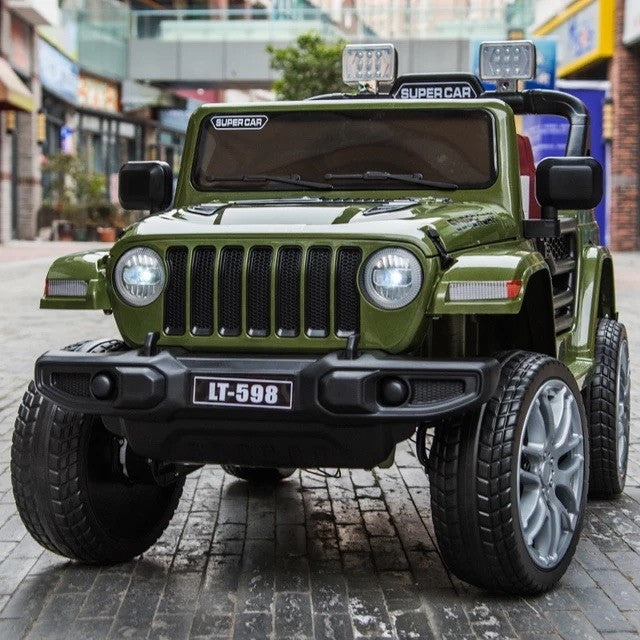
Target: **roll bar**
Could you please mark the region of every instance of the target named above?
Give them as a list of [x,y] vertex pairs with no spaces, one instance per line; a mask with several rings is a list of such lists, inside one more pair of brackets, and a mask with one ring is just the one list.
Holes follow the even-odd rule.
[[565,151],[565,156],[583,156],[588,155],[590,147],[590,116],[585,104],[579,99],[569,94],[558,91],[537,89],[539,90],[526,90],[521,92],[503,93],[492,91],[481,94],[480,98],[496,98],[507,103],[516,115],[557,115],[569,120],[569,131]]
[[[478,94],[476,98],[492,98],[500,100],[508,104],[516,115],[555,115],[563,117],[569,122],[569,131],[565,151],[565,157],[586,156],[590,151],[590,118],[589,113],[585,105],[579,98],[560,91],[540,89],[534,89],[517,92],[508,92],[488,91]],[[365,93],[350,94],[346,93],[337,93],[315,96],[306,100],[329,100],[393,98],[393,91],[387,94]],[[442,83],[445,76],[441,74],[426,74],[418,76],[411,76],[399,77],[394,87],[406,82],[416,82],[420,80],[425,83]]]

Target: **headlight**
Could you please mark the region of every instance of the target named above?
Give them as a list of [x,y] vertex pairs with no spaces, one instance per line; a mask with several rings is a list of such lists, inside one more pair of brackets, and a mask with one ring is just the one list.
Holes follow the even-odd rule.
[[121,256],[116,265],[114,273],[114,283],[117,291],[122,300],[131,305],[139,307],[148,305],[158,298],[165,284],[165,268],[162,260],[156,251],[145,247],[138,247],[127,251]]
[[363,283],[366,296],[373,305],[385,309],[395,309],[405,306],[414,300],[419,293],[422,283],[422,270],[419,262],[415,255],[409,251],[401,248],[394,247],[377,251],[368,258],[363,271]]

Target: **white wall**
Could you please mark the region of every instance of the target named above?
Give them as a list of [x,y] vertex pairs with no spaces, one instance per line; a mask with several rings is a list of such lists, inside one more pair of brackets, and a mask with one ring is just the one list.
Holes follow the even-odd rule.
[[9,9],[16,12],[22,19],[35,25],[40,25],[44,24],[53,25],[57,25],[59,20],[59,12],[57,0],[8,0],[7,5]]
[[550,18],[558,13],[572,3],[573,0],[534,0],[535,17],[534,26],[538,26]]

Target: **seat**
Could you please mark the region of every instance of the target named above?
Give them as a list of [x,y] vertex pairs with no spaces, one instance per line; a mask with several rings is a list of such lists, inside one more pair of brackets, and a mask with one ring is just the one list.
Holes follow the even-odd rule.
[[531,142],[527,136],[518,134],[517,137],[521,183],[522,201],[524,216],[525,219],[539,219],[541,216],[541,208],[535,196],[535,175],[536,169]]

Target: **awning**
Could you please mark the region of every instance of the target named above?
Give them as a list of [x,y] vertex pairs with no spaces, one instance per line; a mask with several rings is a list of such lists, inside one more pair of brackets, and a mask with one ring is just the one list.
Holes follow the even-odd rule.
[[0,109],[18,109],[30,112],[36,111],[33,96],[31,92],[11,67],[6,59],[0,57]]

